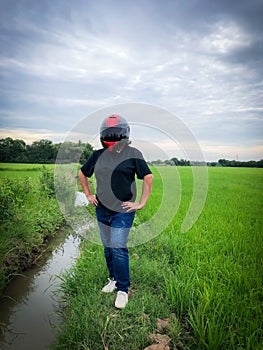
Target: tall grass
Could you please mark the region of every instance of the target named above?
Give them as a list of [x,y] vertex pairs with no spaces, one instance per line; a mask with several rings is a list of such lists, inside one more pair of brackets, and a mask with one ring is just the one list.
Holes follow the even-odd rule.
[[[30,266],[43,247],[43,243],[51,236],[55,234],[56,230],[63,222],[63,218],[60,212],[55,196],[51,193],[49,185],[52,183],[52,173],[45,168],[37,168],[33,167],[33,170],[27,170],[26,165],[20,168],[19,164],[10,165],[11,171],[16,174],[15,178],[11,177],[6,171],[2,171],[0,181],[1,185],[0,204],[1,215],[0,222],[1,235],[0,236],[0,294],[2,294],[9,281],[18,273]],[[21,172],[26,172],[27,176],[20,175],[20,177],[16,176]],[[30,168],[31,169],[33,164],[29,164]],[[17,165],[17,171],[14,170]]]
[[197,348],[204,349],[260,349],[262,345],[262,313],[261,308],[262,296],[261,292],[262,278],[262,171],[255,169],[250,170],[240,169],[210,169],[210,188],[205,208],[198,222],[180,242],[183,246],[183,253],[180,260],[174,267],[173,276],[166,276],[166,283],[168,294],[174,304],[180,306],[179,314],[187,313],[189,322],[197,340]]
[[[191,199],[192,177],[190,168],[179,168],[182,184],[182,200],[176,217],[166,229],[155,239],[138,247],[130,248],[131,282],[131,293],[128,305],[123,311],[114,310],[115,294],[106,295],[100,292],[107,276],[102,247],[85,241],[82,247],[81,256],[69,272],[61,276],[62,281],[60,293],[64,307],[60,309],[64,319],[54,349],[119,349],[142,349],[152,343],[148,335],[157,331],[156,318],[169,318],[169,325],[164,331],[170,338],[170,348],[225,350],[236,349],[260,350],[263,346],[262,318],[262,231],[263,173],[261,169],[209,168],[209,191],[204,209],[197,223],[186,233],[180,233],[180,227]],[[156,175],[152,197],[143,212],[138,213],[140,222],[151,216],[155,203],[160,203],[161,179]],[[172,174],[170,167],[167,171]]]

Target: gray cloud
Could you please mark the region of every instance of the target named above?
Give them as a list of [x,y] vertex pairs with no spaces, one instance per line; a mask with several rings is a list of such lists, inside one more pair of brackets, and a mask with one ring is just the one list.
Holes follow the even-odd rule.
[[[262,128],[262,105],[263,79],[261,59],[263,51],[262,38],[262,1],[231,1],[191,0],[186,2],[167,0],[163,2],[157,1],[102,1],[98,2],[76,1],[73,6],[71,1],[61,1],[5,0],[0,2],[0,43],[1,47],[0,64],[1,73],[0,92],[0,106],[1,127],[7,130],[21,128],[30,130],[34,119],[34,129],[48,129],[61,135],[69,130],[78,120],[100,108],[115,104],[129,102],[143,102],[164,107],[183,120],[200,140],[215,147],[215,143],[237,148],[241,141],[258,145]],[[97,120],[91,120],[91,128],[97,127]],[[173,127],[173,120],[163,121]],[[254,157],[261,157],[262,153],[257,153]]]

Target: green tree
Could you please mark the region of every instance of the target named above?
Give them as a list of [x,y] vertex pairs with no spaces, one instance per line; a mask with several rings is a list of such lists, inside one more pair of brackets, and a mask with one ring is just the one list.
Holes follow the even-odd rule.
[[67,141],[68,142],[61,143],[57,149],[57,157],[56,161],[59,163],[76,163],[80,162],[82,164],[86,161],[93,151],[93,147],[88,143],[83,143],[82,141],[78,141],[78,143]]
[[51,140],[43,139],[39,141],[34,141],[31,146],[27,146],[27,153],[28,159],[30,163],[53,163],[55,158],[55,151]]
[[92,153],[94,149],[93,148],[91,144],[87,143],[84,145],[84,149],[80,158],[80,163],[83,164],[84,164],[89,157]]
[[1,139],[0,140],[0,162],[25,162],[27,161],[26,152],[26,145],[24,141],[19,139],[13,139],[9,137]]
[[174,156],[171,160],[174,164],[175,165],[179,165],[179,160],[175,157]]

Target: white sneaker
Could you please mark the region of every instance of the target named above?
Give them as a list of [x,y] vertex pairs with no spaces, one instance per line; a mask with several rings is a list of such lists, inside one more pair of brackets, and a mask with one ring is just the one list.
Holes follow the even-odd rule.
[[109,282],[102,288],[102,292],[109,293],[113,292],[116,288],[116,281],[109,278],[108,279]]
[[122,291],[118,291],[117,293],[117,297],[115,302],[115,306],[116,308],[121,309],[125,308],[125,307],[128,302],[128,295],[127,293]]

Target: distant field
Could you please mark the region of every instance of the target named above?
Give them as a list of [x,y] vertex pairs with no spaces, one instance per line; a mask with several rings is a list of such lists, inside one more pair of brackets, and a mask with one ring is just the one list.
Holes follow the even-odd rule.
[[44,164],[46,165],[40,164],[30,164],[10,163],[0,163],[0,178],[5,178],[14,179],[21,178],[25,176],[28,176],[34,178],[39,177],[39,171],[45,167],[46,169],[50,169],[54,168],[54,164]]

